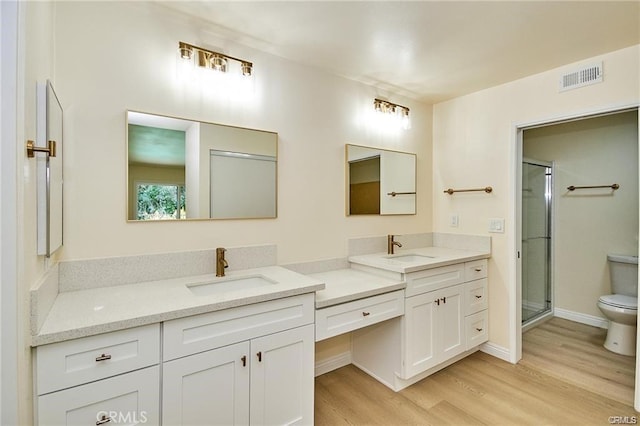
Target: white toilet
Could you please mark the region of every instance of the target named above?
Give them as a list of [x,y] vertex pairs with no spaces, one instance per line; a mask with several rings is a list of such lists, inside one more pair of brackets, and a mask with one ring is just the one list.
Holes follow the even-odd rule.
[[638,257],[625,255],[608,255],[611,289],[614,294],[600,296],[597,306],[609,320],[609,326],[604,346],[607,350],[624,355],[633,356],[636,351],[636,338],[638,298]]

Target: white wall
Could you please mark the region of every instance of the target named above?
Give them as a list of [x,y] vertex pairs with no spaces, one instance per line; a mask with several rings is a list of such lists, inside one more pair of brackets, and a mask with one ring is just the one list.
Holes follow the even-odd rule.
[[[515,325],[510,315],[515,312],[516,283],[515,174],[516,142],[515,126],[630,104],[636,104],[640,101],[639,74],[639,45],[583,61],[604,60],[604,82],[579,89],[558,93],[558,82],[560,75],[573,70],[577,63],[435,105],[433,122],[434,196],[434,231],[474,234],[486,234],[488,218],[506,218],[506,230],[504,234],[492,234],[492,257],[489,263],[490,289],[490,343],[511,351],[510,356],[515,354]],[[441,192],[448,187],[459,188],[483,187],[489,185],[495,189],[491,194],[475,193],[447,195]],[[449,228],[449,216],[456,212],[460,219],[458,228]]]
[[[638,111],[622,113],[524,131],[524,157],[554,161],[554,214],[555,218],[554,241],[554,257],[555,307],[578,313],[605,318],[595,304],[601,295],[611,293],[608,267],[606,255],[610,253],[636,255],[638,251]],[[572,192],[565,189],[571,185],[610,185],[617,182],[621,188],[614,192],[609,189],[577,190]]]
[[[18,344],[16,378],[18,413],[17,424],[32,424],[32,369],[31,365],[29,288],[40,279],[49,267],[51,262],[55,262],[59,254],[55,253],[51,260],[37,255],[36,167],[36,159],[27,159],[25,146],[27,140],[36,140],[36,83],[51,79],[55,87],[56,82],[53,70],[54,55],[53,50],[53,27],[54,5],[48,2],[19,2],[18,61],[17,106],[18,110],[17,125],[17,155],[15,159],[18,179],[16,187],[17,201],[15,208],[17,227],[17,245],[16,249],[17,275],[17,316],[15,324]],[[3,386],[7,384],[3,376]]]
[[[148,2],[62,2],[56,4],[56,89],[65,111],[65,243],[62,253],[63,259],[73,259],[267,243],[278,244],[278,262],[285,263],[346,256],[348,237],[425,232],[431,231],[431,107],[377,91],[373,88],[334,76],[211,36],[205,25]],[[125,113],[127,109],[272,131],[279,133],[278,160],[278,218],[274,220],[209,221],[155,224],[126,222],[125,143]],[[376,217],[345,217],[345,142],[418,153],[418,214],[410,216]],[[193,81],[176,81],[176,53],[179,40],[221,51],[254,62],[254,92],[248,97],[217,93],[209,84],[203,85]],[[362,117],[373,112],[373,98],[381,95],[411,108],[412,129],[391,134],[373,129]]]

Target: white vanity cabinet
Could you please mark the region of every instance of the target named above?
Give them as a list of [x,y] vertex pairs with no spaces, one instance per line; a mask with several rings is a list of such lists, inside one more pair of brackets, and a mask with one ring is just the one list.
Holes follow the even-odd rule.
[[[406,283],[404,306],[404,315],[397,320],[376,325],[376,329],[369,332],[354,331],[352,335],[352,362],[394,390],[401,390],[458,359],[488,340],[487,259],[481,259],[401,274]],[[371,273],[373,268],[367,268]]]
[[406,379],[433,367],[448,359],[465,351],[466,347],[464,321],[464,285],[455,285],[407,298],[405,302],[405,316],[403,324],[403,337],[405,352],[403,362],[402,377]]
[[35,351],[36,379],[36,424],[44,425],[159,424],[159,381],[160,325],[156,324],[40,346]]
[[164,330],[163,397],[163,424],[169,425],[296,424],[313,424],[314,364],[314,294],[306,294],[166,322]]

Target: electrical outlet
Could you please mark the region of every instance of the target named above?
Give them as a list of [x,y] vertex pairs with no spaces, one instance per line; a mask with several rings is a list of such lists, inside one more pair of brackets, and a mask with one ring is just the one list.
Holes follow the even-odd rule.
[[453,214],[451,215],[450,216],[450,227],[458,227],[459,222],[459,218],[458,214]]
[[488,232],[495,233],[504,233],[505,221],[503,218],[493,218],[489,219],[489,227]]

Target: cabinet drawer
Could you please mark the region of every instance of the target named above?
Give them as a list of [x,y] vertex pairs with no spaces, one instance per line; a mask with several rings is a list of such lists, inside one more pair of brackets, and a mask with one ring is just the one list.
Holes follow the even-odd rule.
[[315,310],[314,301],[314,292],[297,296],[248,305],[223,310],[169,321],[164,323],[163,345],[163,356],[165,361],[216,348],[245,340],[295,327],[313,323]]
[[466,349],[469,350],[488,340],[488,310],[483,310],[485,311],[478,312],[465,318],[466,332]]
[[134,328],[46,345],[40,346],[36,349],[37,391],[39,395],[120,374],[159,363],[160,340],[159,323],[146,326]]
[[116,424],[143,424],[156,425],[160,423],[159,408],[160,395],[159,390],[159,366],[154,366],[133,372],[41,396],[37,400],[37,415],[36,424],[43,425],[62,425],[71,426],[103,424],[105,426]]
[[478,280],[472,281],[465,283],[465,313],[467,316],[488,308],[488,280],[486,278]]
[[481,259],[483,260],[479,260],[465,263],[465,281],[470,281],[488,277],[487,276],[487,265],[488,263],[486,259]]
[[406,290],[406,297],[410,297],[419,294],[458,284],[464,282],[465,270],[465,266],[463,263],[430,269],[413,273],[406,274],[406,279],[407,283]]
[[393,292],[354,301],[322,309],[316,310],[316,341],[322,340],[396,317],[404,314],[404,291],[401,290]]

